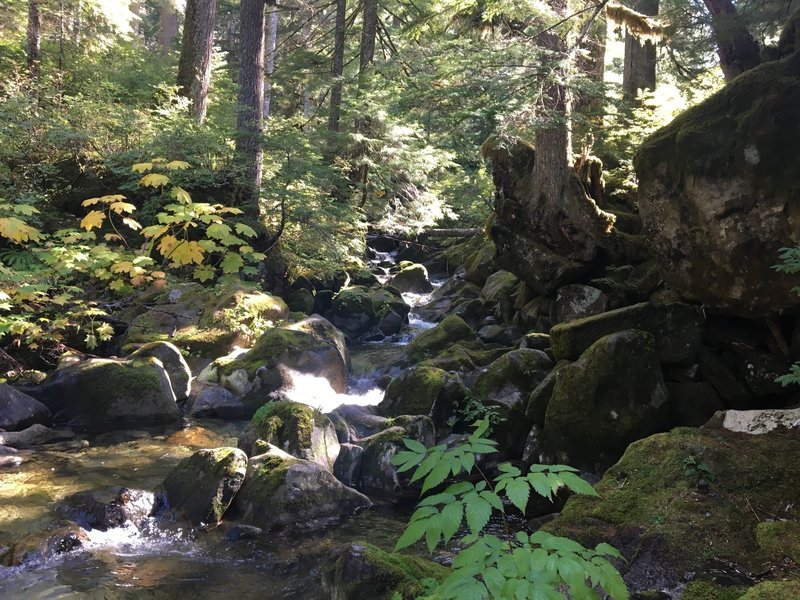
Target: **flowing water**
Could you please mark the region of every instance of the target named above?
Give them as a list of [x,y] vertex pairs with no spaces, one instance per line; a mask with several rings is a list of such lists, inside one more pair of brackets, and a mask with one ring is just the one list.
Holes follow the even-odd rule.
[[[322,562],[332,548],[349,541],[365,540],[389,550],[402,532],[409,515],[396,507],[378,505],[333,528],[302,534],[279,533],[232,541],[226,538],[229,523],[210,530],[180,528],[176,523],[149,522],[140,529],[130,525],[105,532],[91,530],[79,549],[49,559],[29,562],[21,567],[0,567],[0,599],[54,600],[79,598],[92,599],[219,599],[310,600],[322,597],[320,578]],[[123,431],[20,452],[23,463],[17,467],[0,471],[0,546],[41,531],[58,522],[52,507],[69,494],[85,491],[101,492],[119,486],[153,491],[178,462],[200,448],[236,445],[237,438],[245,423],[213,420],[187,420],[182,428]],[[382,342],[360,343],[351,348],[354,363],[349,393],[336,395],[326,380],[296,373],[290,396],[327,412],[342,404],[375,405],[384,395],[376,383],[380,365],[390,362],[416,333],[433,325],[416,317],[412,309],[409,326],[404,332]],[[412,307],[424,303],[429,295],[403,295]],[[389,254],[380,260],[394,260]]]

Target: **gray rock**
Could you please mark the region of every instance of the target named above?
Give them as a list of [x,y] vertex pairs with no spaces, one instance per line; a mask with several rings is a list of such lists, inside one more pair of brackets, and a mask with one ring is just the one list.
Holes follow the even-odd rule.
[[[154,515],[159,506],[157,497],[153,492],[123,488],[116,488],[107,493],[102,493],[90,491],[79,492],[67,497],[56,506],[56,512],[61,516],[79,524],[82,528],[90,530],[95,529],[102,531],[122,526],[129,522],[139,527],[148,518]],[[110,495],[111,499],[106,501],[102,497]]]
[[431,285],[426,267],[420,264],[412,264],[402,269],[391,279],[390,284],[402,292],[421,293],[426,293],[433,290],[433,286]]
[[17,431],[24,429],[34,424],[39,424],[48,426],[52,424],[52,416],[49,409],[36,399],[6,384],[0,384],[0,430]]
[[274,447],[270,447],[269,451],[250,460],[245,481],[234,502],[236,512],[242,522],[269,530],[278,528],[315,529],[350,516],[372,504],[369,498],[338,481],[331,472],[318,464],[292,457]]
[[154,357],[160,360],[169,376],[177,402],[184,400],[190,395],[192,375],[189,366],[177,346],[168,342],[156,341],[143,345],[132,353],[128,358],[133,359],[147,357]]
[[51,442],[72,439],[75,435],[72,431],[63,429],[57,430],[51,429],[40,424],[36,424],[18,432],[0,432],[0,446],[9,446],[15,448],[28,448],[46,444]]
[[344,484],[352,487],[358,484],[361,474],[361,462],[364,452],[362,447],[354,444],[345,443],[340,445],[340,451],[333,468],[333,473],[336,478]]
[[189,416],[197,418],[207,418],[214,417],[224,419],[242,419],[247,417],[247,409],[240,399],[227,389],[217,384],[201,382],[192,382],[192,392],[185,408]]
[[745,411],[735,410],[717,411],[705,426],[709,428],[726,429],[730,431],[750,434],[754,435],[765,434],[780,428],[783,429],[796,430],[800,429],[800,408],[790,409],[750,410]]
[[601,290],[587,285],[572,284],[558,288],[556,299],[556,318],[558,323],[563,323],[599,314],[606,311],[608,304],[608,297]]
[[201,449],[179,463],[169,474],[162,484],[169,508],[180,517],[186,518],[196,524],[214,524],[220,521],[242,485],[248,465],[248,459],[244,452],[235,448]]

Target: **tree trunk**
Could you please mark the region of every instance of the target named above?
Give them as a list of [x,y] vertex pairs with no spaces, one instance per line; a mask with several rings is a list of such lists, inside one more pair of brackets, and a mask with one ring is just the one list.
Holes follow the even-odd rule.
[[268,119],[270,115],[272,95],[272,79],[275,68],[279,19],[279,12],[274,2],[269,5],[267,13],[266,48],[266,75],[264,83],[263,118]]
[[716,38],[721,69],[727,82],[743,72],[757,66],[760,61],[760,51],[757,43],[739,16],[734,5],[731,0],[703,0],[712,17],[712,26]]
[[41,53],[41,12],[39,0],[29,0],[28,5],[27,46],[27,66],[31,77],[38,78],[40,73]]
[[82,15],[83,5],[82,0],[77,0],[73,15],[72,24],[72,34],[73,42],[76,47],[80,47],[82,40]]
[[335,37],[331,73],[333,81],[331,91],[328,130],[332,132],[338,132],[341,113],[341,108],[343,85],[342,79],[343,75],[344,61],[345,39],[346,0],[336,0]]
[[[302,34],[302,43],[304,48],[310,48],[313,22],[315,14],[313,6],[309,5],[306,9],[302,11],[302,16],[303,22],[301,34]],[[313,95],[308,77],[307,76],[302,84],[302,93],[303,115],[305,119],[310,119],[313,114]]]
[[[626,31],[625,38],[623,77],[623,98],[630,102],[635,102],[639,89],[655,91],[656,87],[656,61],[657,57],[655,44],[650,40],[643,42],[636,38]],[[650,16],[658,15],[659,8],[659,0],[639,0],[633,8],[638,12]]]
[[246,213],[255,221],[259,216],[259,196],[262,176],[263,154],[260,137],[262,131],[264,99],[264,76],[265,0],[242,0],[240,10],[240,50],[241,61],[238,80],[238,97],[236,154],[243,171],[243,188],[244,192],[241,204]]
[[360,47],[359,75],[360,79],[364,76],[372,65],[374,59],[376,38],[378,22],[378,9],[377,0],[363,0],[362,29]]
[[178,85],[181,93],[191,99],[190,112],[201,124],[205,119],[207,104],[207,100],[211,71],[211,61],[213,46],[213,39],[216,11],[216,0],[188,0],[187,6],[178,76]]
[[168,55],[172,48],[174,40],[178,37],[179,31],[179,13],[175,5],[174,0],[160,0],[158,7],[160,27],[158,41],[158,45],[163,55]]

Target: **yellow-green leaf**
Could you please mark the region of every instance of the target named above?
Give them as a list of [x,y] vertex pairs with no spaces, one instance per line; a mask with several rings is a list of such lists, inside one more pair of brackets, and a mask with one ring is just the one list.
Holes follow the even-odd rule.
[[166,164],[165,167],[170,170],[184,170],[190,168],[190,163],[183,161],[175,160]]
[[206,232],[209,237],[214,238],[221,240],[225,240],[227,238],[231,235],[231,228],[227,225],[223,223],[216,223],[211,225],[207,228]]
[[133,204],[125,202],[119,201],[115,201],[109,206],[110,210],[118,214],[128,213],[129,214],[133,212],[137,208]]
[[40,211],[33,206],[29,204],[16,204],[11,207],[11,209],[15,214],[19,214],[25,216],[30,216],[34,214],[38,214]]
[[105,341],[110,340],[114,333],[113,327],[108,323],[103,322],[100,326],[96,327],[94,332],[98,337],[101,341]]
[[149,162],[143,162],[141,163],[137,163],[132,166],[132,171],[135,173],[145,173],[153,168],[153,163]]
[[235,229],[237,233],[246,237],[252,237],[256,236],[256,231],[251,227],[243,223],[235,223]]
[[242,258],[238,253],[227,252],[221,264],[222,269],[224,274],[232,274],[237,273],[244,266],[244,262]]
[[87,207],[98,203],[102,201],[101,200],[98,196],[94,198],[90,198],[83,201],[82,204],[83,207]]
[[26,242],[30,240],[36,241],[41,238],[41,232],[37,229],[27,224],[23,221],[15,217],[0,217],[0,237],[2,237],[18,243]]
[[235,215],[243,214],[243,211],[241,209],[234,207],[227,207],[219,205],[216,205],[217,212],[224,214],[237,214]]
[[202,282],[208,281],[213,279],[216,273],[214,268],[208,265],[202,265],[195,268],[193,273],[193,277],[198,280]]
[[97,210],[90,211],[81,221],[79,225],[87,231],[89,231],[96,227],[100,228],[105,218],[105,213]]
[[172,251],[179,243],[178,239],[171,235],[166,236],[162,237],[159,243],[158,250],[164,257],[168,257]]
[[191,203],[191,197],[189,193],[184,189],[178,186],[176,186],[172,189],[171,193],[176,200],[184,204],[188,204]]
[[162,235],[168,231],[168,226],[162,225],[152,225],[142,229],[141,233],[144,237],[149,238],[156,238]]
[[154,173],[150,173],[141,178],[139,184],[144,187],[151,187],[155,188],[164,186],[170,184],[170,179],[166,176],[162,174]]
[[114,263],[111,267],[111,272],[116,273],[126,273],[130,272],[134,265],[129,261],[121,261],[123,262]]
[[183,241],[173,248],[169,257],[175,265],[201,264],[203,260],[204,254],[203,248],[195,241]]
[[110,283],[109,287],[111,290],[118,291],[122,290],[125,286],[125,282],[120,279],[116,279]]

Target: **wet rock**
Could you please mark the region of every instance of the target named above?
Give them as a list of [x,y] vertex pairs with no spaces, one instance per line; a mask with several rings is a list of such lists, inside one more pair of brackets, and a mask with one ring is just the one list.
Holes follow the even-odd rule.
[[177,401],[185,400],[190,395],[192,374],[190,368],[179,349],[173,344],[166,342],[151,342],[140,347],[128,357],[132,359],[154,357],[161,361],[169,377]]
[[163,483],[163,487],[168,506],[179,518],[185,518],[196,524],[216,524],[221,520],[242,485],[248,465],[248,458],[241,450],[234,448],[202,449],[182,461],[171,471]]
[[307,289],[299,289],[292,292],[287,299],[287,305],[290,311],[295,312],[301,312],[309,315],[313,313],[315,308],[315,298],[312,292]]
[[531,349],[545,351],[550,348],[550,337],[548,334],[535,332],[529,332],[520,339],[519,347],[522,349],[526,348]]
[[796,159],[800,129],[796,106],[800,105],[800,53],[793,53],[782,60],[766,63],[746,72],[712,96],[687,111],[648,138],[637,150],[634,162],[639,182],[639,207],[649,243],[666,283],[686,297],[710,307],[745,316],[760,316],[798,306],[800,299],[792,288],[800,284],[800,275],[777,274],[773,269],[780,248],[795,246],[800,225],[800,214],[795,209],[800,186],[800,168]]
[[608,306],[608,297],[599,289],[587,285],[573,284],[558,288],[556,299],[556,322],[564,323],[599,314],[605,312]]
[[736,410],[717,411],[704,426],[712,428],[719,428],[734,432],[739,432],[753,435],[768,433],[777,429],[800,429],[800,408],[793,409],[780,409],[748,410],[744,411]]
[[332,469],[339,452],[339,443],[334,425],[328,417],[315,408],[299,402],[282,401],[267,403],[258,410],[239,439],[238,446],[250,455],[259,453],[254,448],[256,440],[261,440],[277,447],[292,456],[314,462],[328,469]]
[[394,420],[396,425],[361,441],[364,451],[361,462],[361,473],[358,488],[367,491],[392,497],[400,495],[415,495],[419,492],[410,486],[411,472],[398,473],[391,461],[396,452],[405,448],[402,440],[406,438],[413,439],[428,447],[435,443],[434,427],[432,421],[427,417],[419,417],[409,418],[399,417]]
[[725,403],[726,407],[741,409],[749,407],[752,403],[753,396],[745,384],[739,381],[732,371],[722,360],[706,349],[701,349],[698,356],[699,374],[711,383]]
[[315,529],[350,516],[372,504],[367,497],[337,480],[330,471],[315,463],[295,458],[271,446],[269,451],[250,460],[245,481],[235,500],[234,507],[242,522],[258,526],[268,530],[285,527],[301,529]]
[[532,423],[540,427],[544,426],[545,417],[548,405],[552,396],[560,369],[565,366],[571,364],[569,361],[560,361],[533,390],[528,399],[525,414],[527,419]]
[[[147,519],[155,514],[159,507],[158,499],[153,492],[124,488],[116,488],[104,493],[89,491],[79,492],[67,497],[57,506],[56,511],[59,515],[77,523],[83,528],[89,530],[96,529],[102,531],[122,526],[129,522],[139,527]],[[103,496],[111,498],[103,501]]]
[[551,348],[557,359],[576,360],[586,349],[603,336],[622,330],[635,329],[651,333],[655,338],[656,348],[660,360],[669,363],[684,363],[693,360],[697,355],[700,347],[703,318],[701,311],[696,307],[684,304],[657,305],[650,303],[641,303],[554,326],[550,332]]
[[184,407],[184,411],[191,417],[199,418],[242,419],[247,417],[247,409],[240,399],[235,396],[232,392],[220,385],[206,382],[192,382],[192,392],[187,403]]
[[457,411],[463,403],[468,391],[457,376],[435,367],[417,366],[405,370],[389,384],[381,403],[376,407],[379,414],[389,417],[404,415],[424,415],[431,416],[437,425],[444,425]]
[[355,442],[379,432],[391,425],[390,420],[385,417],[376,414],[376,407],[372,406],[348,405],[343,405],[338,407],[328,415],[335,426],[340,443]]
[[75,435],[71,430],[61,429],[51,429],[40,424],[35,424],[21,431],[15,432],[0,432],[0,446],[9,446],[15,448],[28,448],[43,445],[51,442],[72,439]]
[[30,389],[29,393],[46,405],[53,412],[55,422],[67,424],[70,428],[81,431],[101,432],[150,424],[162,424],[177,421],[181,415],[168,375],[161,361],[152,357],[130,360],[90,359],[67,365],[52,372],[40,386]]
[[402,292],[419,293],[427,293],[432,291],[433,287],[430,282],[426,267],[420,264],[411,264],[403,268],[391,279],[390,284]]
[[498,270],[488,277],[481,291],[481,298],[486,302],[496,302],[510,298],[514,295],[520,282],[516,275],[508,271],[502,270]]
[[375,306],[368,289],[362,286],[353,286],[341,290],[333,299],[332,306],[328,314],[331,323],[352,338],[356,338],[370,330],[374,324],[376,317]]
[[237,541],[243,539],[252,539],[258,537],[263,534],[263,529],[254,526],[242,525],[235,525],[226,531],[226,539],[229,541]]
[[19,431],[35,424],[48,426],[52,424],[52,416],[49,409],[36,399],[2,382],[0,386],[0,430],[11,431]]
[[486,343],[490,343],[499,344],[505,346],[512,346],[520,339],[520,332],[515,325],[503,325],[493,324],[487,325],[479,329],[477,333],[479,338]]
[[660,366],[653,336],[644,331],[630,330],[605,336],[593,344],[577,362],[563,366],[558,370],[552,396],[547,406],[544,425],[545,448],[567,464],[593,470],[613,463],[631,442],[666,428],[668,424],[669,397]]
[[461,342],[472,342],[476,341],[476,335],[466,322],[460,317],[451,315],[447,317],[435,327],[421,333],[407,346],[406,355],[412,364],[426,359],[433,358],[453,344]]
[[[720,557],[734,561],[744,573],[761,573],[765,564],[779,566],[784,559],[786,547],[757,547],[758,530],[769,517],[763,510],[794,515],[791,499],[800,498],[800,480],[796,476],[796,457],[800,447],[800,438],[795,434],[744,435],[723,430],[677,428],[633,443],[619,462],[608,470],[596,487],[599,498],[572,496],[559,517],[545,527],[549,532],[570,537],[590,547],[601,541],[614,545],[627,560],[619,565],[632,595],[652,589],[674,589],[675,584],[693,578],[709,580],[720,574]],[[713,475],[713,480],[706,479],[694,463]]]
[[198,376],[199,380],[221,384],[241,399],[247,410],[246,414],[251,415],[264,404],[265,399],[275,392],[287,389],[293,385],[292,372],[315,376],[325,379],[335,391],[340,393],[346,390],[350,364],[349,355],[342,333],[323,317],[314,315],[293,324],[267,330],[249,351],[235,358],[218,359]]
[[0,564],[7,566],[18,566],[33,562],[43,561],[74,550],[80,548],[86,540],[86,532],[73,523],[57,522],[52,525],[46,530],[30,534],[15,543],[4,553],[0,554]]
[[345,544],[333,550],[324,563],[322,577],[322,584],[326,600],[391,600],[398,597],[404,600],[413,600],[423,594],[424,589],[419,581],[426,578],[442,580],[447,576],[449,570],[435,563],[416,556],[385,552],[367,543],[360,542]]
[[363,455],[363,448],[358,445],[347,443],[343,443],[340,447],[340,451],[333,468],[333,473],[336,478],[344,484],[351,487],[357,485],[361,476],[361,463]]

